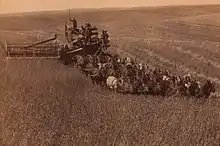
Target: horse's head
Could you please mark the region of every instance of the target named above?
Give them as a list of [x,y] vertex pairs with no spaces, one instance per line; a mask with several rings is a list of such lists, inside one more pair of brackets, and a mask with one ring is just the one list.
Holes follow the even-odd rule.
[[163,81],[167,80],[165,81],[169,80],[169,77],[165,75],[163,75],[162,78]]
[[141,70],[143,70],[143,64],[141,63],[138,64],[138,69]]
[[196,82],[198,86],[198,88],[201,88],[201,82],[200,81],[196,81]]
[[215,92],[216,91],[215,87],[215,83],[214,85],[213,81],[209,80],[206,82],[208,83],[208,87],[210,92]]
[[216,91],[215,89],[215,85],[212,81],[208,80],[207,80],[205,84],[204,83],[202,89],[203,87],[203,94],[207,96],[211,95],[209,94]]
[[146,69],[149,69],[149,66],[146,64],[145,64],[142,66]]
[[102,64],[100,63],[96,64],[98,65],[99,71],[102,67]]
[[191,85],[191,83],[189,82],[187,83],[185,83],[184,86],[188,89]]

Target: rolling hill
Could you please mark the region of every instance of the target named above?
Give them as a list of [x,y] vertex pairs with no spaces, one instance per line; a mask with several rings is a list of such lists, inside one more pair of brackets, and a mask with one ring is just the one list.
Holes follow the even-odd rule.
[[[2,54],[0,68],[1,85],[0,100],[0,116],[2,132],[1,139],[3,145],[145,145],[219,145],[220,141],[220,99],[215,99],[197,102],[193,100],[187,100],[181,97],[164,99],[160,97],[150,97],[115,94],[99,87],[95,87],[79,73],[77,69],[65,66],[56,60],[4,60],[4,41],[14,44],[30,43],[47,38],[56,33],[63,39],[64,24],[68,17],[68,13],[63,11],[31,13],[8,15],[0,15],[0,35],[1,45],[0,54]],[[220,84],[220,6],[180,6],[176,7],[142,8],[123,10],[90,11],[85,12],[72,11],[72,13],[80,23],[91,22],[99,28],[108,30],[111,38],[111,51],[135,57],[152,65],[159,64],[181,74],[190,72],[202,78],[209,78]]]

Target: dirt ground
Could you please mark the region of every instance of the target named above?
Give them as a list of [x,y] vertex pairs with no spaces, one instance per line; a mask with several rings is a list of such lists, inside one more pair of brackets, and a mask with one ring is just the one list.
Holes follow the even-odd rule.
[[[114,94],[102,88],[92,86],[91,82],[87,80],[74,68],[65,66],[57,60],[4,60],[4,42],[15,44],[23,44],[35,42],[50,37],[56,32],[62,40],[64,24],[68,17],[68,12],[61,11],[53,12],[30,13],[11,15],[0,15],[0,52],[1,56],[0,61],[0,119],[2,131],[0,137],[2,145],[96,145],[216,145],[220,145],[220,100],[216,98],[204,101],[187,100],[181,97],[164,99],[160,97],[151,97]],[[126,10],[113,10],[85,12],[71,12],[81,24],[88,21],[94,24],[99,28],[107,29],[111,38],[111,51],[135,57],[152,65],[160,65],[178,73],[186,73],[190,72],[199,77],[211,79],[220,84],[220,14],[220,6],[184,6],[178,7],[145,8]]]

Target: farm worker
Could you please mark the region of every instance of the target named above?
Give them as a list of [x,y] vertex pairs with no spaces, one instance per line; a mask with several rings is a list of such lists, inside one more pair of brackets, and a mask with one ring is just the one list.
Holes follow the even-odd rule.
[[101,38],[105,49],[107,49],[108,44],[109,42],[109,37],[106,30],[102,30]]
[[81,26],[81,32],[80,33],[84,36],[85,36],[85,32],[86,30],[84,26]]
[[68,30],[67,24],[65,22],[65,32],[69,31]]
[[102,30],[101,38],[104,39],[105,37],[105,32],[106,31]]
[[106,30],[102,30],[102,35],[101,36],[104,42],[108,43],[108,40],[109,36]]
[[87,29],[90,28],[91,28],[91,24],[89,23],[87,23],[85,24]]
[[75,30],[77,30],[77,22],[75,18],[75,17],[72,19],[70,19],[72,23],[74,31]]
[[65,25],[65,35],[67,38],[68,34],[68,28],[66,24]]
[[88,41],[91,42],[91,24],[89,23],[84,24],[86,25],[85,29],[86,27],[85,33],[85,37],[87,43]]

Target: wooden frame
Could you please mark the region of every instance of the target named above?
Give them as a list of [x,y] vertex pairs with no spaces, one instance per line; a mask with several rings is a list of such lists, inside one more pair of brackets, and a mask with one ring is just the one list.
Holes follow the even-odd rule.
[[5,44],[6,50],[6,56],[9,58],[59,58],[59,53],[60,51],[58,46],[52,45],[46,45],[36,46],[25,49],[23,45],[8,45],[7,43]]

